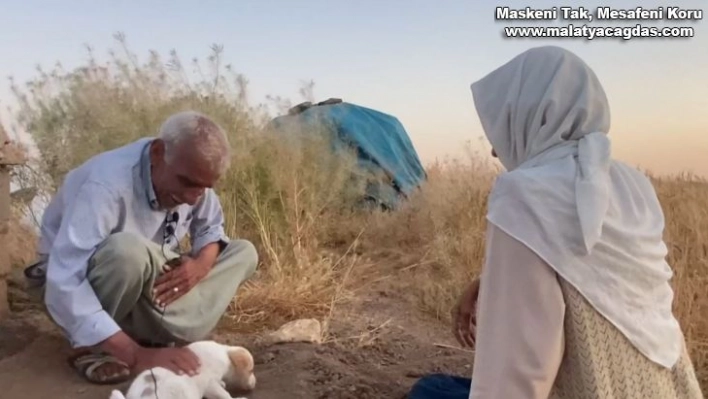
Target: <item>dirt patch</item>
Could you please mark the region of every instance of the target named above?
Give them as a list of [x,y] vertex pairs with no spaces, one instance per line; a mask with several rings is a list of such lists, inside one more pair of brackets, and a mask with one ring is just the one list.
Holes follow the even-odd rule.
[[[248,399],[331,399],[404,398],[416,379],[426,374],[442,372],[466,376],[471,375],[472,352],[444,347],[451,344],[447,327],[421,317],[394,296],[371,291],[345,309],[341,309],[331,323],[326,341],[322,345],[301,343],[274,345],[261,344],[259,336],[246,336],[219,330],[214,338],[223,342],[247,346],[254,353],[258,382],[256,390],[245,395]],[[107,398],[112,388],[125,389],[127,384],[115,387],[94,386],[85,382],[65,364],[68,347],[55,328],[42,313],[32,312],[26,308],[0,327],[0,388],[9,398],[28,399],[51,397],[59,399],[80,398]]]
[[[308,349],[301,364],[303,370],[301,374],[302,397],[329,398],[403,398],[417,378],[428,373],[440,372],[457,373],[466,373],[469,368],[469,359],[448,351],[409,345],[399,342],[382,342],[367,348],[348,348],[336,345],[331,347],[322,347],[315,350]],[[290,356],[294,351],[303,350],[298,348],[289,348],[279,355]],[[254,395],[254,398],[268,399],[278,397],[265,395],[259,396]],[[268,370],[267,364],[263,369],[262,373]]]
[[26,317],[13,317],[4,321],[0,329],[0,361],[16,354],[22,351],[34,341],[40,334],[39,328]]
[[[354,399],[393,398],[404,398],[416,379],[426,374],[442,372],[467,376],[471,373],[471,354],[460,350],[437,347],[429,342],[425,343],[399,329],[394,329],[363,346],[358,341],[346,339],[318,345],[304,343],[260,346],[256,343],[250,344],[240,340],[239,344],[247,344],[255,355],[258,384],[256,391],[247,396],[252,399],[272,399],[281,398],[287,393],[289,398],[318,399],[331,398]],[[236,343],[234,339],[225,337],[219,339]]]
[[387,289],[377,288],[360,295],[358,300],[336,314],[329,328],[330,335],[323,345],[305,344],[286,344],[270,346],[259,344],[257,339],[229,335],[217,336],[219,340],[250,347],[255,356],[258,385],[256,391],[248,395],[248,399],[274,399],[284,397],[310,399],[339,398],[345,399],[404,398],[417,379],[424,375],[432,373],[448,373],[467,377],[471,375],[473,352],[447,347],[455,346],[448,328],[421,315]]

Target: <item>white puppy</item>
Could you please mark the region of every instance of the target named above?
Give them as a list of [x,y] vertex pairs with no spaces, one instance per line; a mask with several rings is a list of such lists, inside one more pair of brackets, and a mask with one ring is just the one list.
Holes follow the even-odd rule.
[[196,376],[180,375],[176,374],[169,370],[159,367],[144,371],[135,378],[125,396],[119,390],[113,390],[109,399],[246,399],[244,398],[232,398],[226,389],[235,389],[249,391],[255,389],[256,379],[254,373],[254,361],[250,352],[243,347],[222,345],[213,341],[199,341],[186,346],[194,352],[201,361],[200,372]]

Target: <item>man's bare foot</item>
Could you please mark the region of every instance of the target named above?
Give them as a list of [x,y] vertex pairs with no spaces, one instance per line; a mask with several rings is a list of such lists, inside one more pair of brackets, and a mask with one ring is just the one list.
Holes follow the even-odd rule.
[[130,377],[130,369],[128,365],[116,358],[106,353],[99,352],[86,349],[79,349],[72,352],[68,359],[69,364],[83,377],[90,382],[96,384],[118,384],[128,380]]

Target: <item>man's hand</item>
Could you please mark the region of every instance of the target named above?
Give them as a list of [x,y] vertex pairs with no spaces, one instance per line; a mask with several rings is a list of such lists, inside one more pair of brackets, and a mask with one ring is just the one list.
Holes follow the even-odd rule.
[[155,367],[162,367],[170,370],[178,374],[183,374],[194,375],[199,372],[201,365],[199,359],[192,351],[185,347],[179,348],[145,348],[140,346],[123,331],[119,331],[98,345],[99,348],[109,353],[129,365],[132,374],[135,375],[147,369]]
[[467,287],[460,297],[456,305],[451,312],[453,322],[452,326],[454,335],[458,342],[464,347],[473,347],[475,342],[476,307],[480,284],[479,278],[477,278]]
[[192,258],[187,256],[180,257],[180,265],[167,268],[167,272],[156,279],[153,290],[153,298],[157,306],[162,307],[167,306],[188,292],[200,281],[208,274],[211,265],[207,265]]
[[145,370],[155,367],[162,367],[170,370],[180,375],[186,374],[192,376],[197,374],[201,365],[198,357],[189,349],[185,347],[177,348],[145,348],[141,347],[136,351],[135,360],[133,367],[133,373],[137,374]]

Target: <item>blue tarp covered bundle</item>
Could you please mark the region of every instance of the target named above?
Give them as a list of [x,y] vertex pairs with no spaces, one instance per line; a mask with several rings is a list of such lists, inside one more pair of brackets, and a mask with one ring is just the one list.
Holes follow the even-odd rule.
[[335,146],[345,145],[356,151],[360,167],[375,173],[384,172],[389,179],[369,182],[365,200],[386,209],[395,209],[402,199],[407,197],[423,183],[427,177],[424,169],[405,129],[397,118],[379,111],[353,104],[332,99],[315,105],[304,103],[292,109],[289,114],[277,117],[271,121],[269,128],[286,133],[297,131],[318,133],[325,129],[334,134]]

